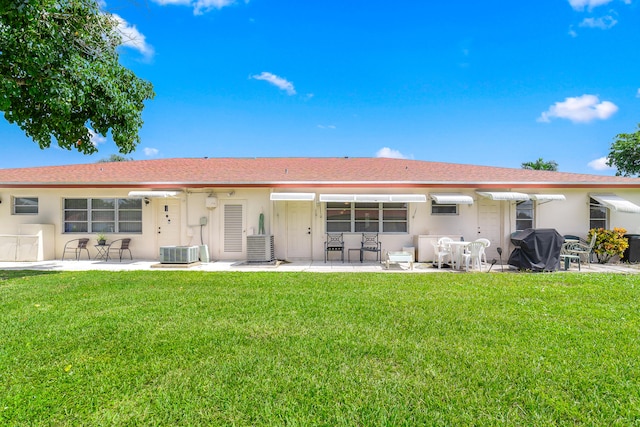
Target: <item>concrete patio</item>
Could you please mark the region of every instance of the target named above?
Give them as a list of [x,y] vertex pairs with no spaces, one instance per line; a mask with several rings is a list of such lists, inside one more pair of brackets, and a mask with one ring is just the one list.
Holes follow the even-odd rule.
[[[384,264],[373,261],[358,262],[322,261],[279,261],[267,264],[261,263],[248,263],[244,261],[215,261],[207,263],[179,264],[161,264],[156,260],[128,260],[118,261],[82,260],[78,261],[72,260],[50,260],[37,262],[0,262],[0,270],[78,271],[100,270],[113,271],[132,271],[136,270],[157,271],[183,270],[213,272],[231,271],[242,272],[270,271],[289,272],[322,272],[326,273],[347,272],[353,273],[362,272],[371,272],[417,274],[433,273],[472,274],[449,268],[438,269],[430,263],[415,263],[412,271],[407,264],[391,264],[387,271]],[[572,264],[567,273],[599,273],[640,274],[640,264],[614,263],[606,264],[583,264],[579,272],[576,264]],[[508,272],[515,273],[519,271],[507,265],[494,264],[494,266],[484,265],[483,272],[497,273]],[[473,273],[480,273],[475,269]],[[559,271],[565,273],[564,269]]]

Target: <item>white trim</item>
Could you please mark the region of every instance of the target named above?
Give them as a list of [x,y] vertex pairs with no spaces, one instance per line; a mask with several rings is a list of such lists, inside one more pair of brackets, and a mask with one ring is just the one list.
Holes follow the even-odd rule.
[[314,193],[287,193],[275,192],[270,194],[270,200],[275,201],[314,201],[316,194]]
[[530,199],[529,195],[524,193],[514,192],[481,192],[477,191],[476,193],[481,196],[488,198],[492,200],[507,201],[525,201]]
[[403,202],[407,203],[414,202],[426,202],[426,195],[422,194],[319,194],[319,202]]
[[631,213],[640,213],[640,206],[637,205],[625,199],[614,194],[590,194],[590,197],[594,199],[605,206],[613,210],[618,212]]
[[438,204],[461,204],[472,205],[474,201],[473,197],[459,193],[430,193],[429,196]]

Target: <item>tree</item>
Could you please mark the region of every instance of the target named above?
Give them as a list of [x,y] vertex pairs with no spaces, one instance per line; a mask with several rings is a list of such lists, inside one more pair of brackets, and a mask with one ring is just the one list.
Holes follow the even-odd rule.
[[141,116],[145,100],[155,97],[152,85],[119,64],[118,47],[122,40],[117,30],[118,21],[112,15],[99,11],[99,0],[1,0],[0,5],[0,108],[8,122],[16,124],[43,149],[50,147],[53,139],[61,147],[87,154],[95,153],[97,149],[90,139],[89,129],[105,137],[109,131],[120,152],[125,154],[134,150],[139,141],[138,132],[143,122]]
[[640,123],[636,132],[627,134],[623,133],[617,135],[615,140],[610,149],[607,159],[607,165],[615,167],[617,176],[631,176],[640,174]]
[[533,162],[526,162],[521,164],[522,169],[539,170],[556,171],[558,170],[558,166],[557,162],[553,161],[545,161],[541,158],[540,158]]
[[113,154],[108,157],[109,158],[104,158],[97,161],[96,163],[121,162],[130,161],[134,160],[132,159],[134,158],[128,158],[117,154]]

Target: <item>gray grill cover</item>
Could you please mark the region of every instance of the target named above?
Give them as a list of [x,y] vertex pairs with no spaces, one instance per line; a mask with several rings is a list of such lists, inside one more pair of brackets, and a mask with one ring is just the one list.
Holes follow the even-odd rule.
[[516,247],[509,256],[508,264],[523,270],[530,270],[535,272],[544,271],[557,271],[559,268],[559,261],[561,249],[565,238],[554,229],[526,229],[512,235],[511,240],[512,244]]

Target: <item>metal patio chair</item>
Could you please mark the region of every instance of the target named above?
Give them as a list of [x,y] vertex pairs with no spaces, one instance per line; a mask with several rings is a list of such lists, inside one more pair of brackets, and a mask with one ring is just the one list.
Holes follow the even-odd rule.
[[90,255],[88,250],[87,245],[89,241],[89,238],[79,238],[77,239],[73,239],[66,242],[64,247],[63,252],[62,260],[64,261],[66,252],[68,251],[74,253],[76,260],[80,259],[81,252],[84,250],[87,252],[88,259],[90,259]]
[[343,233],[327,233],[325,244],[325,264],[327,261],[329,252],[341,252],[341,260],[344,264],[344,246]]

